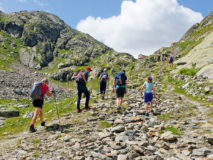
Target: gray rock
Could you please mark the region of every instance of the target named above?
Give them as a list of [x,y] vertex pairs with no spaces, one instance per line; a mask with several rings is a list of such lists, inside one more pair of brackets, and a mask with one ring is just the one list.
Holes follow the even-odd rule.
[[208,135],[207,137],[206,135],[207,141],[208,143],[212,145],[213,145],[213,135]]
[[206,86],[204,89],[205,93],[209,93],[211,90],[211,86]]
[[97,158],[103,160],[110,160],[112,159],[108,157],[100,153],[99,153],[92,151],[91,154],[92,157]]
[[34,114],[34,112],[27,111],[23,117],[24,118],[32,118]]
[[163,139],[165,141],[171,142],[177,140],[177,136],[172,134],[172,132],[168,131],[166,132],[161,135],[161,139]]
[[205,157],[211,153],[211,150],[210,150],[206,148],[201,148],[199,149],[194,149],[192,153],[192,155],[197,156],[205,156]]
[[13,110],[8,110],[4,111],[0,111],[0,117],[8,117],[6,118],[13,117],[18,117],[19,115],[19,111]]
[[30,106],[29,104],[24,105],[23,103],[23,105],[19,105],[18,108],[26,108]]
[[125,128],[125,127],[120,125],[118,126],[117,126],[111,129],[113,130],[110,131],[118,133],[123,132],[124,132]]
[[127,158],[127,155],[118,155],[118,156],[117,160],[127,160],[128,156]]

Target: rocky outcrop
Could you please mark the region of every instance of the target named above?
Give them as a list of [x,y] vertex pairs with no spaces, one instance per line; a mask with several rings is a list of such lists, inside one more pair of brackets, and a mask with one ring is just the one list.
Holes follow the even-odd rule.
[[195,67],[197,68],[201,68],[205,66],[213,63],[213,50],[212,46],[213,40],[213,33],[212,31],[209,35],[204,38],[202,42],[191,50],[187,55],[182,58],[181,58],[174,63],[179,63],[184,62],[187,64],[180,66],[183,67],[192,68],[192,65],[195,64],[196,64]]
[[[30,12],[24,11],[5,14],[1,12],[0,21],[0,29],[6,32],[13,37],[21,40],[24,46],[18,46],[19,48],[20,61],[25,65],[31,68],[35,68],[39,69],[46,66],[51,62],[54,61],[54,56],[59,57],[62,59],[66,58],[72,60],[72,65],[83,65],[88,62],[92,59],[110,51],[113,50],[97,41],[89,35],[81,33],[71,28],[67,25],[61,20],[57,17],[51,14],[45,12],[35,11]],[[69,65],[65,65],[62,67],[69,67]]]

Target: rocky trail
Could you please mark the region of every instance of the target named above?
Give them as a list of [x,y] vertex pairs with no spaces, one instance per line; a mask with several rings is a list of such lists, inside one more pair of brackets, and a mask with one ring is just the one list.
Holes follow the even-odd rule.
[[182,95],[174,92],[171,85],[166,93],[160,94],[154,106],[154,114],[150,113],[149,117],[144,115],[144,105],[143,100],[138,91],[134,90],[130,90],[124,100],[123,114],[116,113],[115,101],[114,94],[105,100],[95,101],[91,111],[85,111],[81,113],[72,113],[61,116],[60,125],[57,119],[50,122],[47,119],[47,128],[37,127],[38,131],[35,133],[24,132],[18,135],[11,136],[10,140],[4,140],[1,144],[1,149],[0,153],[1,159],[59,159],[90,160],[112,159],[119,160],[143,160],[184,159],[189,160],[193,159],[202,160],[205,158],[209,160],[213,158],[213,138],[211,133],[213,132],[213,124],[209,123],[208,119],[206,115],[207,110],[205,105],[191,100]]

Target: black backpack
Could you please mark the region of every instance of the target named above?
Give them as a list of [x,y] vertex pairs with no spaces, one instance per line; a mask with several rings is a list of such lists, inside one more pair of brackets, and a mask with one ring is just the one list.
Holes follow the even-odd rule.
[[107,73],[104,73],[101,78],[100,82],[107,82],[107,77],[108,79]]

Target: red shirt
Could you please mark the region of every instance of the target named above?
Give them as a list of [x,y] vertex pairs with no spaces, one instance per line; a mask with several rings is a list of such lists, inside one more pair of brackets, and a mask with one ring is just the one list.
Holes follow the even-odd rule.
[[[49,92],[49,87],[45,84],[42,84],[41,87],[42,90],[41,95],[43,95],[43,98],[48,90]],[[44,98],[40,99],[43,100],[43,99]]]

